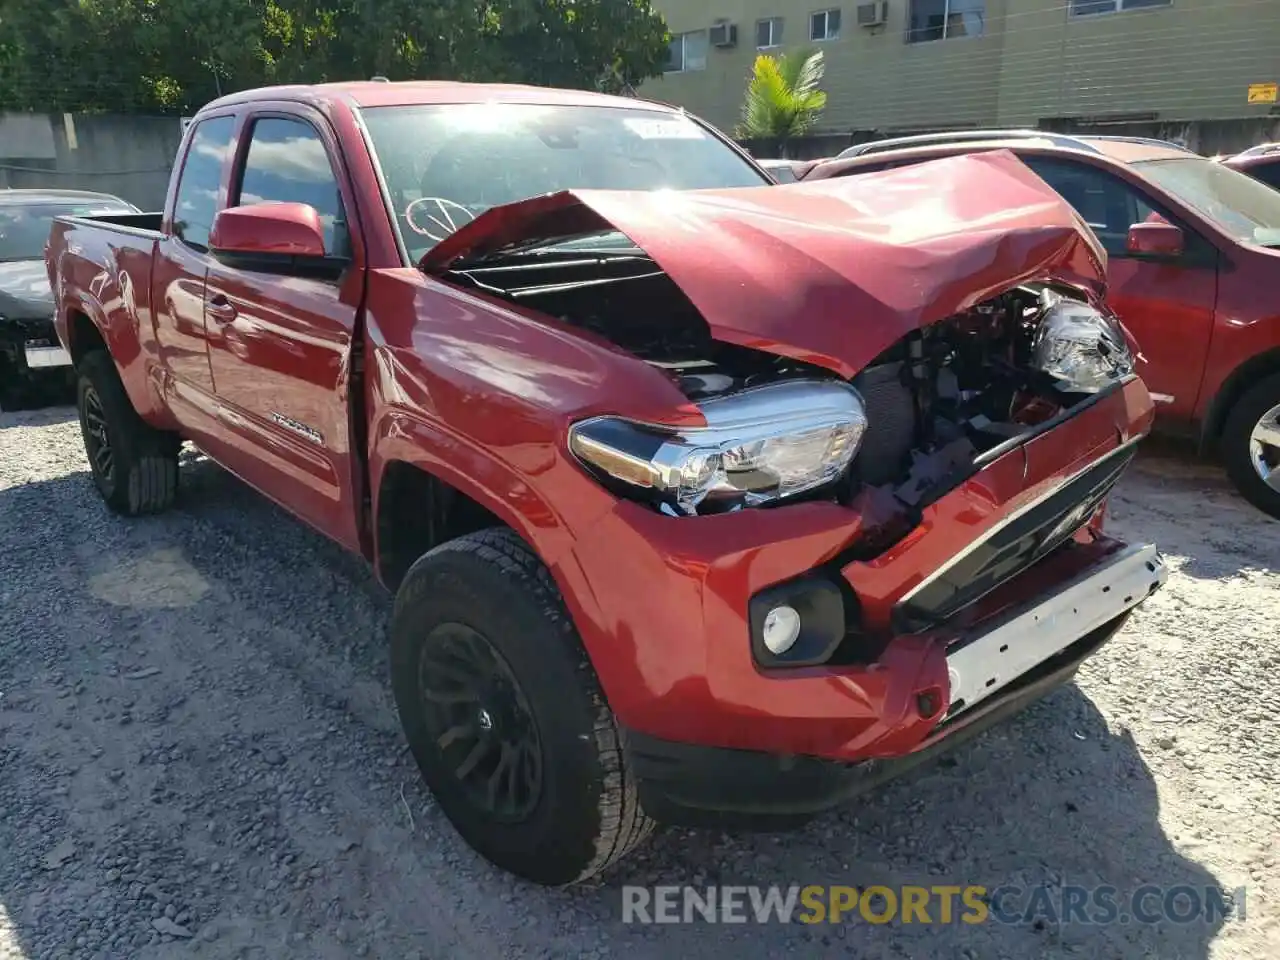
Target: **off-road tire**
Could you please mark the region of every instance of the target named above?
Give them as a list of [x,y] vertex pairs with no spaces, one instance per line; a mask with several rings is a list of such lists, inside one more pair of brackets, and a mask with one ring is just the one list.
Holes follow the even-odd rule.
[[1251,434],[1261,417],[1280,402],[1280,374],[1275,374],[1260,381],[1248,389],[1229,411],[1221,436],[1220,449],[1229,477],[1242,495],[1251,503],[1274,518],[1280,519],[1280,492],[1273,489],[1260,477],[1253,464],[1250,451]]
[[[111,357],[105,351],[94,351],[82,358],[77,368],[77,409],[93,482],[109,508],[124,516],[137,516],[162,512],[171,506],[176,496],[178,481],[178,459],[181,443],[177,435],[156,429],[143,421],[131,404]],[[105,472],[95,458],[90,416],[96,416],[103,422],[111,453],[111,471]]]
[[[512,530],[488,529],[444,543],[421,557],[409,570],[397,594],[390,630],[392,684],[403,728],[422,775],[449,820],[474,849],[498,867],[539,884],[558,886],[586,880],[617,862],[649,836],[654,824],[642,811],[617,726],[594,671],[552,578],[533,551]],[[434,629],[445,624],[459,624],[480,634],[511,670],[536,725],[542,765],[542,787],[535,805],[521,822],[503,822],[471,801],[432,733],[419,682],[419,666]]]

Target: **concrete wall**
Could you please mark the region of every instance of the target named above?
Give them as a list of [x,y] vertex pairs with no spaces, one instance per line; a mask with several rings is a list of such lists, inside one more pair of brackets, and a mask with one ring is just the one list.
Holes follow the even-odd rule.
[[[1067,0],[986,0],[984,35],[907,44],[909,0],[889,0],[887,24],[866,29],[856,26],[856,2],[829,0],[654,0],[674,33],[703,29],[721,17],[739,25],[736,49],[710,49],[706,70],[667,74],[643,85],[640,94],[682,105],[728,131],[735,125],[755,55],[755,24],[760,18],[784,18],[782,52],[813,46],[825,49],[828,106],[815,133],[830,134],[872,129],[890,131],[1036,124],[1043,120],[1172,122],[1241,119],[1265,122],[1276,113],[1272,105],[1248,105],[1248,85],[1280,80],[1280,0],[1174,0],[1170,6],[1083,17],[1070,17]],[[840,39],[818,44],[808,42],[808,15],[826,5],[842,9]]]
[[57,115],[0,113],[0,188],[56,187],[101,191],[118,195],[147,211],[162,208],[172,162],[182,134],[179,118],[96,115]]

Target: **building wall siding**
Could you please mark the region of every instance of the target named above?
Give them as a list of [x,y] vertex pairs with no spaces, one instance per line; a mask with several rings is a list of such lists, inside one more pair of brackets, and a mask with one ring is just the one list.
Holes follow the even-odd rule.
[[644,84],[641,94],[682,105],[728,131],[736,124],[754,57],[756,20],[777,16],[784,17],[782,53],[810,46],[826,50],[826,89],[830,100],[816,133],[1034,124],[1042,119],[1155,115],[1163,122],[1268,117],[1271,106],[1247,104],[1247,87],[1252,83],[1280,81],[1280,0],[1175,0],[1170,7],[1071,18],[1065,0],[987,0],[984,36],[907,44],[908,0],[890,0],[887,24],[869,29],[855,25],[856,2],[837,3],[843,20],[840,39],[817,44],[808,42],[808,14],[824,5],[816,0],[654,0],[674,33],[703,29],[721,17],[738,25],[738,46],[732,50],[709,49],[706,70],[667,74]]
[[1157,114],[1161,121],[1211,120],[1267,116],[1270,107],[1247,104],[1249,84],[1280,81],[1280,2],[1276,0],[1177,0],[1169,7],[1131,10],[1104,16],[1068,17],[1061,0],[1011,0],[1018,13],[1006,17],[998,118],[1003,123],[1033,122],[1042,117],[1099,116],[1119,114]]

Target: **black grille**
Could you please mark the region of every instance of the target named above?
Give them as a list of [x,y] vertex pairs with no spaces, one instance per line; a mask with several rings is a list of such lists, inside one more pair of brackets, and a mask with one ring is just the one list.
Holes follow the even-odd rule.
[[1032,565],[1069,539],[1092,514],[1110,491],[1135,454],[1136,446],[1131,445],[1121,448],[1096,463],[1053,493],[999,528],[895,607],[893,616],[895,629],[902,632],[916,632],[934,627]]

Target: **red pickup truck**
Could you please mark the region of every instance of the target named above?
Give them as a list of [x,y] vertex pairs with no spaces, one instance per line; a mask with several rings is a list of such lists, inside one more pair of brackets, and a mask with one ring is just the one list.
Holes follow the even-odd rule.
[[179,445],[187,440],[301,519],[369,560],[396,597],[390,632],[391,681],[407,740],[425,779],[464,838],[493,863],[544,884],[570,883],[599,872],[643,840],[654,822],[792,824],[968,737],[1063,683],[1167,577],[1155,547],[1123,544],[1103,533],[1104,502],[1154,418],[1127,339],[1104,303],[1104,254],[1065,203],[1008,152],[944,161],[931,169],[779,188],[731,142],[683,112],[643,101],[535,88],[373,82],[246,91],[207,105],[187,129],[163,214],[59,219],[47,247],[58,334],[79,371],[79,409],[91,476],[108,505],[126,516],[165,509],[177,494]]

